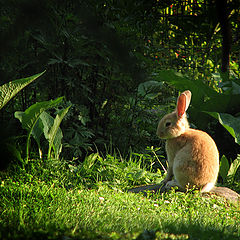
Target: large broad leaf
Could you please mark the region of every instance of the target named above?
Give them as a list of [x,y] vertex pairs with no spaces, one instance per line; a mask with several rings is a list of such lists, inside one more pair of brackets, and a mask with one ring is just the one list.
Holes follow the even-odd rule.
[[[41,144],[40,139],[41,141],[41,135],[42,137],[43,133],[46,139],[46,134],[49,130],[49,128],[53,125],[54,119],[51,115],[44,111],[40,114],[40,115],[37,121],[32,130],[31,134],[37,143],[39,149],[40,157],[41,158],[42,151],[41,148]],[[23,112],[17,111],[19,112],[15,112],[15,117],[19,119],[22,124],[23,121],[23,117],[25,114],[25,112]]]
[[236,92],[220,93],[216,92],[213,88],[209,87],[208,84],[201,80],[192,80],[173,70],[163,70],[158,72],[155,76],[156,79],[167,83],[173,86],[180,91],[183,91],[189,89],[192,93],[191,107],[189,112],[190,114],[190,118],[198,127],[203,128],[207,126],[205,125],[209,122],[209,118],[206,114],[200,113],[205,111],[210,112],[227,112],[236,111],[236,109],[240,109],[240,94],[236,94]]
[[42,75],[45,71],[44,72],[37,74],[27,78],[24,78],[12,81],[0,86],[0,109],[7,104],[9,100],[10,100],[20,91],[26,86]]
[[55,153],[55,157],[58,157],[59,153],[60,155],[61,145],[61,140],[63,136],[59,133],[60,125],[64,117],[67,113],[69,109],[72,106],[70,106],[64,109],[59,112],[54,120],[54,122],[51,128],[48,133],[49,141],[49,147],[48,154],[48,158],[50,158],[51,150],[52,147],[54,147]]
[[199,111],[223,112],[239,109],[240,101],[240,94],[234,94],[232,93],[224,94],[216,92],[213,88],[209,87],[204,81],[200,80],[192,80],[173,70],[163,70],[159,71],[155,78],[158,80],[169,83],[171,85],[172,85],[180,91],[183,91],[189,89],[192,93],[192,99],[191,104]]
[[188,89],[191,90],[192,94],[192,104],[196,106],[201,106],[204,101],[205,96],[210,96],[212,97],[217,95],[217,93],[211,88],[202,81],[200,80],[192,80],[173,70],[161,70],[163,71],[159,71],[155,78],[161,81],[166,82],[172,85],[180,91],[184,91]]
[[[41,146],[40,142],[41,136],[43,133],[43,125],[41,119],[39,118],[33,128],[31,134],[35,140],[38,146],[39,151],[39,155],[41,159],[42,157],[42,153]],[[15,112],[15,116],[22,124],[23,120],[23,116],[25,115],[25,112],[24,112],[19,111]]]
[[42,113],[48,109],[53,107],[60,103],[63,99],[63,97],[56,98],[58,99],[48,101],[40,102],[37,103],[31,106],[27,109],[26,109],[24,113],[20,112],[15,112],[15,117],[19,119],[21,121],[22,125],[22,127],[28,131],[27,146],[27,160],[25,161],[28,161],[29,155],[30,135],[31,137],[33,130],[39,119]]
[[207,113],[219,121],[219,122],[234,138],[236,143],[240,144],[240,119],[232,116],[232,115],[225,113],[209,112],[205,112]]
[[53,107],[60,103],[63,99],[63,97],[56,98],[58,99],[48,101],[40,102],[34,104],[27,109],[26,108],[25,112],[18,112],[20,111],[15,112],[15,117],[19,119],[22,124],[22,127],[28,131],[32,132],[34,128],[42,113],[48,109]]
[[[63,97],[60,97],[54,100],[39,102],[32,105],[27,109],[25,111],[21,118],[22,127],[28,131],[32,131],[34,127],[42,112],[46,111],[46,110],[55,106],[60,103],[63,99]],[[16,116],[18,119],[19,115],[17,111],[15,114],[15,118]]]

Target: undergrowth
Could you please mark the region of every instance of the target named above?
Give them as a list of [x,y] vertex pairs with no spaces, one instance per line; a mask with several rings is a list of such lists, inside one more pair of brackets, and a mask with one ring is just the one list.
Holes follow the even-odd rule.
[[160,171],[156,172],[147,155],[132,154],[128,159],[109,154],[104,158],[97,153],[87,157],[83,163],[77,165],[72,162],[53,160],[42,160],[36,159],[30,160],[23,170],[17,164],[7,171],[1,173],[0,191],[1,195],[0,208],[0,239],[137,239],[240,239],[240,209],[238,205],[219,199],[202,198],[198,192],[190,192],[186,194],[173,191],[163,194],[150,195],[146,197],[141,194],[128,193],[126,190],[137,185],[155,183],[161,181],[163,177]]

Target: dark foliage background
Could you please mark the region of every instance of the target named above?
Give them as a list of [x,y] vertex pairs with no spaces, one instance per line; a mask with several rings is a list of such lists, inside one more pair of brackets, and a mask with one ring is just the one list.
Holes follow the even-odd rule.
[[[182,1],[159,1],[135,0],[131,1],[95,0],[90,1],[84,0],[57,1],[51,0],[25,0],[21,1],[11,0],[6,1],[1,0],[0,31],[0,78],[1,84],[47,70],[43,76],[24,90],[0,112],[0,118],[3,126],[4,122],[14,130],[13,135],[20,131],[19,123],[13,117],[13,113],[18,110],[23,111],[35,102],[51,99],[61,96],[65,96],[65,105],[71,102],[72,106],[61,127],[64,134],[64,145],[63,154],[66,159],[80,158],[97,147],[101,151],[106,150],[106,146],[112,146],[118,148],[124,154],[131,148],[135,151],[144,151],[148,146],[160,144],[155,134],[159,117],[173,109],[177,92],[174,88],[158,77],[158,72],[163,69],[172,69],[187,75],[192,81],[201,80],[217,92],[222,94],[225,90],[221,85],[220,73],[227,73],[228,81],[233,74],[239,80],[239,43],[240,39],[239,22],[239,9],[235,1],[188,0]],[[201,127],[214,134],[217,123],[213,121]],[[230,147],[234,153],[239,152],[232,141]],[[235,109],[234,114],[240,113],[240,109]],[[222,139],[222,135],[215,137]]]

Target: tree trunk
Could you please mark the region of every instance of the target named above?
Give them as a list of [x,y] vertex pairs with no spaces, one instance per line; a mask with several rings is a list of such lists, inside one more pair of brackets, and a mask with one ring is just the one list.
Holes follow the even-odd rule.
[[222,72],[227,72],[229,68],[229,60],[231,48],[232,35],[231,31],[231,27],[228,18],[229,20],[229,16],[230,12],[228,6],[227,0],[216,0],[216,8],[218,19],[218,20],[220,23],[222,35],[222,61],[221,68]]

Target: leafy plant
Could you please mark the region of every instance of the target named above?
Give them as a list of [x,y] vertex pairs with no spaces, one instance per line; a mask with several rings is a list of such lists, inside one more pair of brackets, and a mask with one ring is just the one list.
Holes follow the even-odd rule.
[[220,168],[219,173],[222,178],[224,183],[232,184],[237,171],[240,166],[240,154],[230,165],[228,159],[223,155],[220,162]]
[[218,120],[221,125],[234,137],[236,143],[240,144],[240,122],[239,118],[232,116],[229,112],[233,112],[240,111],[239,107],[240,103],[240,86],[235,78],[226,78],[226,74],[217,74],[219,83],[222,83],[218,90],[224,93],[221,93],[216,91],[203,81],[199,79],[197,80],[191,80],[185,76],[175,71],[171,70],[160,71],[156,78],[159,80],[164,81],[175,87],[181,91],[188,89],[192,90],[192,97],[190,113],[190,117],[197,126],[201,128],[205,128],[209,122],[209,116],[213,117]]
[[[0,110],[19,92],[25,87],[44,74],[45,70],[44,72],[25,78],[14,80],[0,86]],[[7,130],[5,134],[1,132],[1,139],[0,143],[1,147],[2,158],[6,158],[3,164],[5,168],[9,162],[10,161],[6,159],[11,159],[11,156],[13,159],[17,159],[21,162],[23,162],[21,155],[16,146],[15,140],[16,138],[11,136]],[[1,126],[2,128],[4,122],[5,121],[1,122]]]
[[147,81],[139,84],[138,89],[138,95],[143,98],[153,99],[157,97],[158,96],[160,92],[163,87],[163,83],[158,81],[156,81],[150,80],[152,81]]
[[190,79],[186,76],[176,71],[172,70],[162,70],[157,73],[155,77],[157,79],[160,81],[166,82],[174,87],[180,91],[183,91],[187,89],[191,90],[192,94],[192,98],[191,103],[194,108],[198,110],[198,114],[201,111],[219,112],[223,112],[230,111],[236,107],[238,107],[240,103],[240,92],[236,93],[232,91],[221,93],[218,92],[208,85],[207,83],[200,79]]
[[[55,1],[45,0],[45,5],[41,1],[19,1],[3,1],[1,6],[3,10],[1,14],[2,26],[0,35],[2,59],[0,69],[1,79],[20,73],[34,72],[41,66],[48,66],[48,77],[43,79],[35,88],[23,93],[13,106],[14,110],[25,109],[36,102],[59,97],[55,94],[60,93],[77,106],[84,106],[89,113],[87,123],[83,117],[80,121],[77,117],[67,120],[66,125],[70,130],[68,135],[64,134],[65,142],[69,143],[75,134],[74,143],[69,145],[79,157],[81,153],[81,146],[85,145],[84,150],[94,141],[100,148],[107,141],[112,141],[113,145],[128,151],[129,146],[139,149],[144,145],[153,145],[152,137],[154,133],[155,123],[152,101],[157,100],[162,105],[166,104],[165,97],[169,91],[163,83],[168,76],[167,71],[163,80],[157,78],[159,69],[173,69],[188,74],[190,83],[179,77],[178,85],[182,87],[191,84],[191,88],[195,89],[194,95],[198,101],[193,104],[191,118],[195,118],[198,123],[206,126],[207,121],[202,121],[209,116],[199,118],[199,109],[204,106],[206,111],[224,112],[229,99],[236,107],[239,103],[239,96],[228,98],[225,91],[222,96],[222,101],[215,101],[221,109],[215,109],[215,104],[210,105],[215,93],[208,85],[215,87],[222,76],[215,74],[220,64],[222,41],[218,20],[212,13],[215,7],[215,1],[208,4],[196,1],[196,5],[186,1],[156,1],[152,3],[133,0],[126,5],[123,1],[109,1],[105,4],[101,1],[91,1],[83,0],[79,5],[77,1],[66,2],[61,0],[57,5]],[[228,7],[230,15],[229,20],[232,30],[232,59],[238,59],[239,51],[239,28],[237,11],[234,11],[235,4],[231,2]],[[230,66],[239,76],[239,65],[237,61]],[[94,133],[94,138],[81,136],[83,132],[89,134]],[[229,88],[230,84],[225,81],[221,89]],[[170,73],[169,77],[176,78],[180,75]],[[153,79],[150,79],[151,73],[156,73]],[[74,132],[75,128],[79,129],[78,134]],[[184,33],[178,30],[184,28]],[[237,87],[232,93],[237,93]],[[74,129],[70,129],[74,122]],[[147,21],[143,20],[147,15]],[[201,76],[204,81],[199,80]]]
[[[26,163],[28,162],[29,156],[30,141],[30,137],[33,136],[36,141],[38,145],[39,149],[41,149],[40,144],[40,139],[43,132],[45,137],[49,143],[48,154],[48,158],[50,158],[52,148],[54,148],[55,153],[55,157],[59,156],[61,149],[61,145],[62,133],[59,127],[61,122],[63,118],[69,110],[70,106],[60,111],[57,115],[55,119],[54,119],[45,111],[57,105],[62,102],[63,98],[64,97],[60,97],[54,100],[39,102],[31,106],[23,112],[19,111],[15,112],[15,117],[22,123],[22,127],[27,130],[28,134],[27,133],[26,154]],[[38,151],[41,152],[41,150]]]

